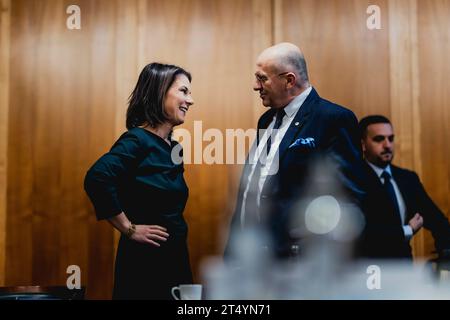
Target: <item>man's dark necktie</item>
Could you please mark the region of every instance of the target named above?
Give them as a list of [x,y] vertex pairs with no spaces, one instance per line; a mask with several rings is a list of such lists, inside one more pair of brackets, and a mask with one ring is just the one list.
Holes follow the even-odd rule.
[[391,176],[387,171],[383,171],[382,175],[381,176],[384,180],[384,187],[390,199],[394,206],[395,211],[400,217],[400,212],[398,203],[397,199],[393,185],[391,181]]
[[[258,191],[259,187],[259,183],[261,172],[261,159],[258,159],[253,174],[249,183],[249,187],[246,198],[245,203],[244,209],[245,213],[244,221],[246,226],[250,226],[259,223],[258,214],[259,208],[257,202]],[[284,110],[282,109],[277,112],[274,126],[272,130],[277,130],[280,128],[283,119],[286,114]],[[273,133],[274,137],[278,132],[273,132],[269,135],[266,146],[268,155],[271,147],[271,138]],[[266,159],[268,157],[262,156]]]
[[[280,127],[282,123],[283,119],[286,114],[284,110],[285,109],[277,110],[275,122],[274,126],[272,130],[278,130]],[[277,131],[273,131],[269,136],[266,147],[267,147],[267,154],[269,154],[271,146],[271,140],[272,136],[276,136],[277,135]]]

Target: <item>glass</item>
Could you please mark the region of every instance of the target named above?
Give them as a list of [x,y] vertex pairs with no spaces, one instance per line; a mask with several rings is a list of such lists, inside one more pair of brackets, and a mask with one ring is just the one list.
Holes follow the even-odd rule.
[[[264,83],[270,78],[266,76],[257,75],[256,73],[255,77],[257,82],[258,81],[261,85]],[[290,71],[285,71],[287,72],[283,72],[279,74],[276,75],[279,76],[280,76],[290,73]]]

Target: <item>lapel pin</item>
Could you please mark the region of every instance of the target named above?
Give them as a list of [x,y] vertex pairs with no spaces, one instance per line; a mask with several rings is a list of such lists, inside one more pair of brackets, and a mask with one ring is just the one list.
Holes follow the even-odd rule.
[[299,126],[300,123],[299,122],[295,122],[295,126]]

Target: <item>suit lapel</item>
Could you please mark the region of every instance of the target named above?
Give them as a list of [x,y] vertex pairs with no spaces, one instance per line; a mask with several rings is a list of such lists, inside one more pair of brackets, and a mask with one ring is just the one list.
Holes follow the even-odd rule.
[[[304,102],[295,116],[284,136],[280,144],[279,148],[277,152],[279,157],[277,163],[273,160],[272,166],[268,172],[278,172],[281,167],[282,161],[286,152],[288,148],[297,137],[304,127],[314,109],[314,105],[319,97],[317,93],[313,87],[306,100]],[[269,175],[264,183],[263,190],[272,182],[269,181],[275,177],[274,175]],[[274,166],[278,166],[278,170],[275,170]]]
[[288,148],[295,140],[307,122],[309,117],[312,112],[314,108],[313,107],[318,97],[318,94],[313,87],[310,93],[298,112],[295,116],[282,140],[279,147],[279,155],[280,163],[283,158]]
[[260,135],[260,131],[263,130],[267,129],[273,119],[274,115],[275,115],[276,111],[275,109],[271,109],[264,114],[263,114],[259,122],[258,121],[257,132],[257,142],[259,145]]
[[398,168],[392,165],[391,164],[391,169],[392,175],[401,192],[404,199],[405,199],[405,194],[408,194],[408,190],[409,188],[408,183],[409,182],[404,180],[401,173],[398,169]]
[[[366,163],[365,164],[367,174],[368,182],[370,187],[369,194],[374,197],[373,201],[386,203],[389,207],[390,210],[387,212],[377,212],[377,214],[388,214],[387,219],[394,219],[390,221],[395,221],[396,225],[400,226],[402,225],[401,221],[401,217],[399,216],[395,210],[394,205],[388,195],[380,179],[377,175],[375,171]],[[392,165],[391,168],[392,170]],[[388,216],[391,215],[393,216]]]
[[258,147],[260,138],[260,131],[267,128],[271,122],[277,110],[270,109],[262,115],[259,121],[258,120],[256,139],[250,149],[245,162],[242,173],[241,177],[240,186],[240,192],[241,196],[244,191],[248,181],[248,177],[251,171],[253,163],[250,163],[250,159],[255,155],[257,147]]
[[412,218],[412,212],[410,206],[413,201],[408,197],[412,194],[413,194],[410,190],[410,185],[408,181],[406,178],[398,168],[392,165],[391,164],[391,169],[393,177],[398,187],[406,207],[406,214],[405,221],[410,221],[408,220]]
[[375,171],[365,162],[364,163],[368,177],[368,179],[370,179],[369,183],[377,189],[377,191],[382,191],[384,195],[384,189],[380,179],[377,175]]

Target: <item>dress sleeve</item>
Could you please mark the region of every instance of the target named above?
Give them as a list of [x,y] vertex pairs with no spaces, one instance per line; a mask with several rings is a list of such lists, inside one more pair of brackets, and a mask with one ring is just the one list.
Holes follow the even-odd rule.
[[118,189],[119,183],[123,177],[127,175],[137,164],[141,150],[140,142],[137,136],[129,132],[121,136],[117,142],[113,146],[110,151],[97,160],[94,164],[88,171],[85,178],[84,185],[85,190],[94,206],[98,220],[107,219],[117,215],[123,211],[118,194]]

